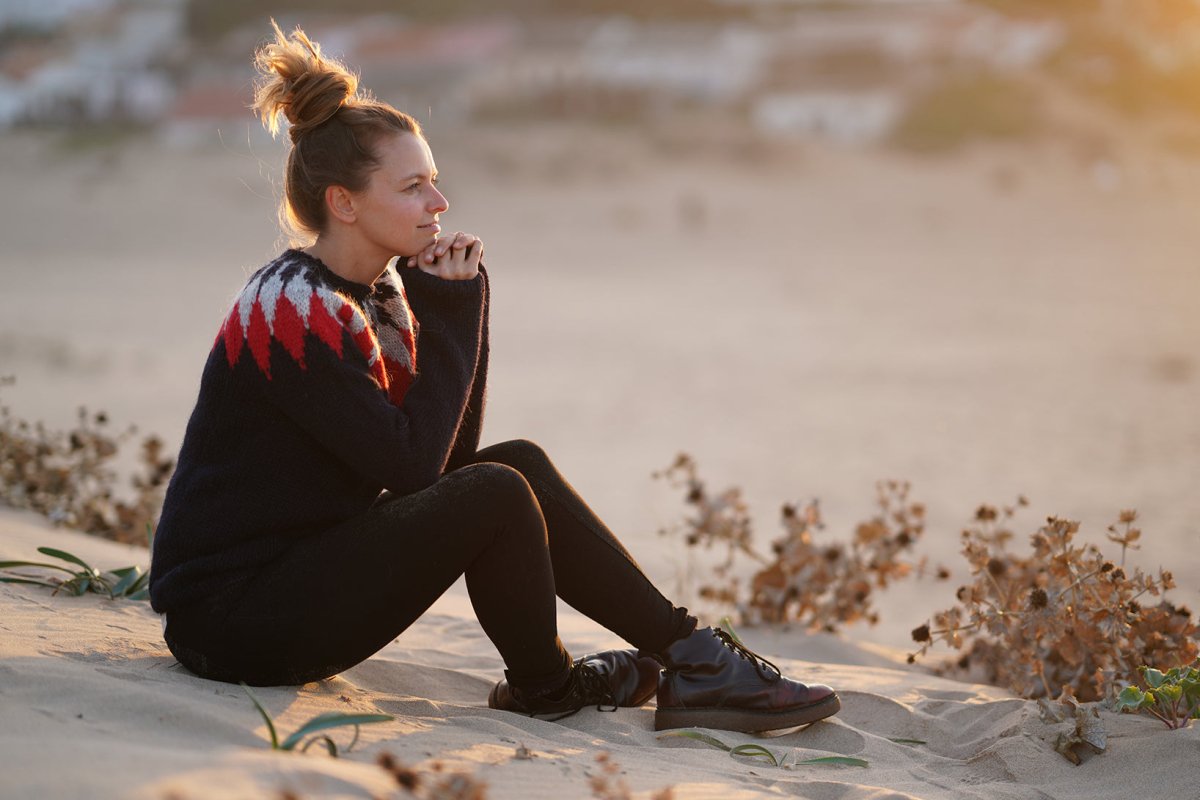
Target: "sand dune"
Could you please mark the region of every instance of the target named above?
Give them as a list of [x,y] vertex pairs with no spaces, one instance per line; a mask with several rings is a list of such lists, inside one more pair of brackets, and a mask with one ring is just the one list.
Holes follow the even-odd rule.
[[[596,753],[608,752],[636,797],[671,785],[677,798],[803,797],[818,800],[882,798],[1195,798],[1196,728],[1171,734],[1149,719],[1103,713],[1111,737],[1109,751],[1073,767],[1049,745],[1059,727],[1041,722],[1035,705],[995,688],[940,679],[839,639],[747,629],[745,637],[789,673],[838,686],[845,706],[835,719],[765,737],[710,731],[729,745],[753,742],[801,758],[841,755],[866,759],[869,767],[805,766],[787,770],[732,757],[688,738],[663,738],[653,731],[652,706],[602,713],[590,708],[557,723],[486,709],[486,692],[503,665],[471,615],[464,594],[456,588],[398,640],[364,663],[331,680],[301,686],[255,690],[284,733],[319,713],[355,711],[394,714],[395,722],[364,727],[357,748],[335,761],[316,747],[303,754],[271,753],[265,727],[240,687],[198,679],[178,666],[161,641],[159,619],[145,603],[59,596],[37,587],[4,585],[0,587],[0,768],[4,798],[241,798],[282,796],[403,797],[375,757],[385,751],[432,777],[431,765],[472,774],[495,799],[589,797],[588,776],[597,773]],[[104,568],[144,562],[145,552],[50,527],[31,515],[0,513],[0,558],[28,558],[41,543],[68,549]],[[576,651],[621,644],[569,611],[563,615],[563,639]],[[517,758],[518,747],[528,748],[532,758]],[[344,746],[349,731],[332,732]],[[774,647],[786,640],[785,655]]]
[[[492,377],[484,441],[536,438],[664,588],[681,558],[679,545],[652,533],[682,514],[680,498],[649,478],[683,448],[695,454],[711,487],[745,486],[762,543],[779,533],[772,519],[780,503],[820,497],[831,537],[842,537],[871,510],[877,478],[910,478],[930,517],[920,553],[961,572],[957,533],[979,502],[1004,503],[1025,492],[1034,502],[1017,533],[1031,533],[1048,513],[1083,520],[1085,539],[1107,547],[1102,531],[1121,508],[1138,507],[1147,535],[1132,564],[1175,569],[1180,603],[1199,599],[1200,349],[1196,164],[1163,156],[1119,155],[1122,181],[1098,189],[1080,155],[1065,146],[972,152],[940,162],[800,147],[778,158],[736,152],[675,153],[635,135],[600,129],[472,131],[457,138],[430,130],[452,210],[444,222],[483,236],[494,287]],[[360,746],[343,759],[270,753],[265,728],[241,688],[198,680],[177,666],[161,641],[159,620],[145,604],[64,597],[33,587],[0,585],[0,798],[212,798],[396,796],[392,777],[373,763],[381,751],[428,772],[434,762],[478,776],[494,798],[587,798],[597,752],[609,752],[638,798],[670,785],[678,798],[1197,798],[1197,730],[1168,733],[1152,719],[1105,714],[1110,750],[1075,768],[1049,747],[1057,729],[1041,723],[1035,706],[997,689],[942,680],[902,663],[908,631],[954,600],[951,584],[907,583],[887,590],[880,627],[836,637],[757,629],[743,635],[788,672],[838,686],[845,708],[835,719],[768,739],[718,733],[726,743],[759,742],[780,754],[861,756],[870,767],[812,766],[785,771],[652,731],[652,708],[584,712],[555,724],[486,710],[486,690],[502,668],[458,585],[396,642],[365,663],[323,684],[257,691],[285,731],[324,711],[386,711],[397,721],[364,728]],[[143,141],[105,153],[64,153],[31,138],[0,138],[0,167],[16,190],[0,195],[0,374],[18,377],[0,396],[18,417],[67,426],[83,403],[178,445],[217,324],[246,274],[278,252],[273,203],[280,152],[229,130],[219,150],[183,153]],[[147,562],[146,552],[55,529],[31,516],[0,510],[0,558],[31,558],[39,544],[63,546],[107,567]],[[573,653],[617,644],[611,635],[564,606],[559,627]]]

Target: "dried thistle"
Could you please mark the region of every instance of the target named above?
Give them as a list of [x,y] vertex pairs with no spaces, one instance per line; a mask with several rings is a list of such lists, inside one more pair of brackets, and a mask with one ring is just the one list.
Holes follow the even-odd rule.
[[428,769],[429,774],[425,774],[400,762],[391,754],[385,751],[377,756],[376,763],[379,767],[390,774],[406,796],[419,797],[425,800],[485,800],[487,784],[470,774],[458,772],[445,773],[441,763],[436,761],[431,764]]
[[[772,543],[770,561],[754,548],[750,515],[737,487],[713,496],[698,476],[696,464],[690,456],[681,453],[671,467],[657,475],[686,490],[685,500],[697,511],[673,530],[682,531],[684,543],[690,549],[724,543],[728,557],[712,571],[716,580],[701,585],[699,596],[717,605],[737,610],[743,622],[796,622],[813,629],[834,630],[841,625],[864,619],[873,625],[879,618],[871,603],[873,592],[925,568],[923,563],[914,564],[905,559],[923,534],[925,511],[921,504],[908,502],[909,483],[890,481],[877,483],[878,514],[857,526],[849,543],[818,541],[815,535],[824,528],[817,500],[801,506],[786,503],[779,512],[784,535]],[[759,565],[749,581],[749,592],[744,596],[742,583],[731,568],[738,553],[747,555]],[[938,578],[949,574],[943,569],[937,570]]]
[[15,419],[7,407],[0,406],[0,503],[41,513],[54,523],[125,543],[146,543],[147,532],[155,526],[166,484],[175,462],[163,453],[163,444],[155,435],[142,439],[138,470],[131,478],[132,496],[117,498],[118,474],[112,465],[121,446],[136,434],[136,427],[117,433],[110,432],[107,414],[103,412],[92,414],[81,407],[76,425],[68,431],[52,431],[41,424]]
[[[685,502],[695,507],[695,516],[685,520],[680,527],[684,528],[686,544],[690,547],[702,546],[708,549],[719,543],[727,549],[726,560],[717,570],[728,570],[738,552],[765,564],[765,559],[753,549],[752,542],[753,536],[750,515],[739,488],[731,487],[716,495],[711,494],[698,476],[696,463],[690,455],[681,452],[670,467],[663,471],[654,473],[654,477],[666,479],[673,486],[686,489]],[[672,533],[671,529],[659,533]]]
[[589,784],[593,796],[599,800],[630,800],[632,796],[628,785],[620,776],[621,771],[620,767],[607,752],[602,751],[596,755],[595,760],[598,766],[597,771],[589,776]]
[[[589,776],[589,786],[592,792],[592,796],[598,800],[632,800],[633,795],[626,781],[620,777],[622,771],[620,766],[612,758],[608,752],[602,751],[596,755],[595,760],[598,766],[598,770]],[[674,793],[672,787],[666,787],[650,795],[650,800],[672,800]]]
[[915,565],[906,559],[924,531],[924,506],[908,502],[909,483],[883,480],[877,484],[878,514],[857,526],[849,543],[818,544],[813,534],[823,528],[816,500],[800,509],[786,505],[780,518],[786,534],[771,545],[776,559],[758,572],[751,581],[751,595],[742,616],[756,622],[797,622],[813,629],[835,630],[838,626],[863,619],[874,625],[879,619],[872,603],[873,592],[913,573]]
[[[1172,667],[1189,663],[1197,656],[1197,627],[1189,610],[1162,600],[1163,593],[1175,585],[1171,573],[1162,569],[1157,577],[1115,566],[1093,545],[1075,544],[1080,523],[1051,516],[1030,538],[1031,552],[1025,556],[1008,552],[1005,545],[1012,537],[1007,527],[1013,508],[996,515],[976,513],[975,525],[963,532],[963,551],[975,580],[957,590],[958,605],[934,615],[932,622],[914,629],[913,638],[921,646],[909,659],[911,663],[940,641],[963,653],[955,664],[940,667],[944,671],[973,669],[982,680],[1006,687],[1026,698],[1053,697],[1065,692],[1084,701],[1111,700],[1115,687],[1137,681],[1139,665],[1150,663]],[[1120,517],[1127,530],[1116,540],[1124,549],[1141,535],[1128,536],[1135,514],[1127,510]],[[1156,604],[1147,603],[1145,597],[1160,598]]]

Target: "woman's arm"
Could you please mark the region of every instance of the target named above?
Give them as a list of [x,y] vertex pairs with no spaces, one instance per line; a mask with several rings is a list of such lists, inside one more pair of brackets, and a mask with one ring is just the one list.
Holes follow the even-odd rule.
[[[318,305],[312,305],[303,340],[303,358],[298,359],[272,337],[270,352],[270,377],[262,383],[268,396],[284,415],[355,471],[402,495],[430,486],[442,474],[460,426],[479,357],[483,328],[483,278],[448,280],[414,270],[405,274],[410,302],[419,324],[418,375],[398,407],[392,404],[372,373],[367,357],[357,344],[350,315],[322,315]],[[286,293],[276,302],[275,329],[279,329],[281,303],[291,302]],[[319,333],[319,325],[337,324],[337,330]]]
[[480,441],[486,398],[486,388],[490,347],[489,341],[490,295],[490,283],[482,262],[478,268],[483,280],[482,319],[481,337],[478,357],[465,410],[446,464],[446,471],[452,471],[470,462],[477,451]]

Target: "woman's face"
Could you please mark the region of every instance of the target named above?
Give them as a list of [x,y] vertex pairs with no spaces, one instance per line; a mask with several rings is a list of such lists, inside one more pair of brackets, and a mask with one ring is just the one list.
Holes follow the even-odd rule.
[[440,231],[438,215],[448,209],[448,201],[436,188],[437,172],[430,149],[422,137],[407,132],[387,137],[376,144],[380,165],[371,175],[367,187],[354,195],[357,227],[364,238],[364,244],[378,249],[384,262],[394,256],[406,257],[417,254],[434,241]]

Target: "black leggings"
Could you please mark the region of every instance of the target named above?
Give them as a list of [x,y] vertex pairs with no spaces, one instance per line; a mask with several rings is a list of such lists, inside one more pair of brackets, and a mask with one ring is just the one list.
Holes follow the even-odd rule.
[[204,678],[258,685],[299,684],[327,678],[364,660],[397,637],[465,572],[471,602],[481,625],[506,662],[509,682],[531,690],[560,684],[571,661],[557,635],[555,595],[638,648],[657,653],[695,626],[692,618],[661,595],[622,546],[562,476],[537,444],[517,439],[480,450],[472,463],[445,475],[431,487],[403,498],[386,493],[366,513],[333,529],[296,543],[286,554],[263,568],[236,596],[168,613],[164,639],[182,665]]

